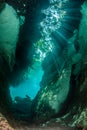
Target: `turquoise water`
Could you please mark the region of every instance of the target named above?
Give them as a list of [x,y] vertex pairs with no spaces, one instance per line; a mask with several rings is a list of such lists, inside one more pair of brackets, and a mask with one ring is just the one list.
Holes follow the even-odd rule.
[[43,70],[42,69],[41,64],[42,63],[38,62],[34,64],[32,69],[31,70],[29,74],[29,78],[24,81],[25,82],[19,83],[21,84],[15,87],[15,89],[12,85],[10,88],[10,93],[13,100],[15,100],[13,99],[17,96],[23,97],[23,98],[27,95],[32,99],[34,99],[36,95],[40,88],[40,82],[42,78],[43,74]]

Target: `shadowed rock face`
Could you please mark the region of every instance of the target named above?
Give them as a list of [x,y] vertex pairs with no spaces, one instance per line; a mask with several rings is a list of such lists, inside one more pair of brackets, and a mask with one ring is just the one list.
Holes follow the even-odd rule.
[[11,70],[12,70],[13,67],[15,63],[15,54],[18,38],[20,25],[19,24],[19,18],[18,18],[16,13],[14,9],[10,6],[7,4],[5,4],[5,8],[3,10],[0,14],[0,53],[4,58],[7,62]]
[[[72,88],[70,84],[72,68],[73,62],[72,64],[71,54],[68,54],[68,50],[70,50],[69,46],[67,49],[66,55],[62,56],[64,55],[61,54],[62,61],[61,59],[60,63],[59,62],[60,66],[56,66],[54,59],[57,55],[58,53],[55,54],[55,57],[53,57],[54,56],[52,54],[47,57],[46,58],[43,63],[43,68],[45,73],[44,73],[41,84],[41,88],[36,97],[34,101],[35,103],[34,111],[36,115],[35,115],[37,120],[40,121],[42,120],[44,121],[48,120],[53,117],[60,116],[64,115],[65,114],[68,107],[68,105],[71,99],[72,95],[70,95],[71,90]],[[62,53],[64,51],[60,52]],[[57,64],[58,63],[57,61],[56,59]],[[75,53],[74,51],[73,54]],[[49,56],[53,56],[51,57]],[[72,56],[73,58],[73,55]],[[43,119],[42,118],[43,116]]]
[[[37,120],[37,122],[49,120],[51,118],[59,117],[65,115],[66,113],[66,116],[60,119],[65,121],[68,125],[74,126],[78,124],[84,117],[85,123],[86,121],[86,114],[87,109],[84,109],[87,107],[86,98],[87,98],[86,93],[86,88],[87,82],[86,84],[86,79],[87,73],[86,75],[87,63],[87,47],[86,49],[87,40],[86,36],[87,34],[85,29],[82,28],[87,28],[86,25],[87,22],[86,17],[86,10],[87,2],[85,2],[82,7],[82,19],[80,22],[79,28],[77,32],[69,39],[69,43],[73,43],[67,49],[67,51],[65,57],[66,58],[66,62],[64,62],[64,65],[60,74],[54,72],[59,72],[58,67],[56,68],[53,60],[50,54],[48,57],[50,58],[46,58],[43,63],[44,75],[41,84],[41,88],[36,97],[33,105],[35,106],[34,111],[35,120]],[[74,49],[72,49],[72,45],[74,45]],[[81,125],[85,124],[83,120],[82,122],[84,123]],[[85,33],[85,34],[83,33],[84,31]],[[85,115],[82,114],[85,113]],[[65,100],[62,99],[64,98]],[[80,123],[79,126],[80,128]]]
[[[19,18],[18,20],[17,15],[15,11],[12,7],[7,4],[5,4],[5,8],[3,8],[3,9],[0,13],[0,101],[1,105],[0,105],[3,112],[5,113],[10,112],[11,112],[11,99],[9,89],[8,77],[10,72],[12,71],[15,61],[15,54],[18,37],[19,31]],[[7,109],[7,112],[6,111]]]
[[0,13],[5,7],[5,2],[6,1],[2,0],[0,2]]
[[[20,77],[22,71],[31,64],[32,64],[32,60],[33,52],[31,51],[32,49],[32,42],[30,38],[28,36],[31,31],[29,24],[28,26],[29,22],[32,23],[31,21],[28,20],[33,19],[35,18],[33,16],[35,12],[36,14],[35,8],[32,8],[34,10],[31,10],[31,8],[32,6],[37,8],[38,4],[39,0],[35,1],[36,0],[30,1],[22,1],[22,5],[20,1],[14,1],[7,0],[6,2],[10,5],[6,4],[5,9],[4,7],[1,13],[0,11],[0,93],[1,99],[0,97],[1,102],[1,106],[0,104],[3,114],[8,113],[10,112],[11,114],[7,114],[10,115],[12,114],[13,111],[12,108],[12,103],[9,91],[9,84],[13,84],[14,85],[16,81],[16,79]],[[20,28],[19,17],[17,17],[21,15],[22,15],[26,17],[26,21],[24,25]],[[20,30],[20,37],[18,41],[19,32]],[[17,11],[19,10],[19,14]],[[0,1],[1,3],[3,2],[1,1]],[[13,8],[14,6],[15,10]],[[24,7],[25,4],[25,9]],[[3,110],[2,108],[3,105]],[[30,8],[28,8],[29,6]],[[18,15],[16,14],[18,13]],[[29,51],[28,49],[29,47]],[[40,5],[39,6],[40,8]]]
[[14,119],[19,120],[19,121],[22,120],[27,121],[31,121],[31,106],[32,102],[30,98],[28,97],[23,98],[19,97],[15,97],[15,102],[14,100],[12,107],[13,105],[13,115]]

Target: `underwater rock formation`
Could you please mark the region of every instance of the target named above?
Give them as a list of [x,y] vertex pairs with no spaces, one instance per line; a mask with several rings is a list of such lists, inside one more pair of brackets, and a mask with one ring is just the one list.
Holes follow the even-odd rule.
[[76,52],[74,56],[72,58],[72,66],[70,80],[70,85],[72,89],[71,90],[70,95],[72,95],[72,97],[70,103],[68,104],[68,108],[65,115],[60,118],[57,119],[61,120],[58,122],[64,123],[72,127],[76,127],[78,129],[87,129],[87,46],[86,48],[87,40],[87,34],[86,30],[87,26],[87,17],[86,19],[87,13],[87,2],[86,0],[82,6],[81,12],[82,14],[82,19],[81,19],[78,31],[74,32],[77,34],[74,34],[74,40],[72,40],[73,38],[72,36],[71,40],[73,44],[74,44],[76,48]]
[[6,3],[5,7],[0,14],[0,53],[4,58],[7,62],[10,68],[11,69],[12,69],[15,62],[15,54],[17,43],[19,31],[19,26],[20,28],[19,22],[19,18],[18,18],[16,13],[14,9],[10,6],[7,4]]
[[[18,38],[20,25],[19,22],[19,18],[18,18],[16,13],[15,11],[10,5],[6,4],[5,5],[1,12],[0,13],[0,109],[6,113],[9,111],[10,113],[11,103],[11,99],[9,89],[8,77],[10,72],[11,72],[15,63],[15,54]],[[2,3],[1,1],[0,5],[1,7],[1,3]]]
[[[0,12],[0,55],[0,81],[1,79],[0,86],[0,111],[5,114],[7,114],[4,112],[10,113],[15,119],[32,121],[32,119],[35,123],[40,122],[38,123],[43,122],[51,119],[52,118],[56,118],[56,117],[60,119],[60,123],[62,123],[62,121],[66,124],[70,126],[76,126],[77,128],[86,129],[87,127],[87,101],[86,103],[87,97],[87,44],[87,29],[86,31],[87,25],[87,2],[86,0],[82,6],[81,15],[82,13],[82,18],[80,22],[79,28],[76,30],[74,30],[73,36],[68,38],[67,43],[63,41],[64,44],[58,44],[58,45],[52,52],[48,53],[42,64],[43,70],[44,70],[44,74],[42,80],[40,84],[41,88],[34,100],[32,101],[28,98],[24,98],[16,97],[16,102],[12,104],[12,102],[9,91],[9,82],[7,75],[13,70],[12,75],[15,71],[15,76],[13,74],[13,80],[12,84],[14,81],[14,77],[18,76],[19,77],[18,73],[18,69],[20,74],[22,69],[26,67],[27,65],[27,61],[30,57],[28,66],[31,62],[32,56],[30,58],[31,53],[30,51],[32,47],[32,36],[29,40],[26,30],[29,20],[28,18],[27,23],[26,21],[27,25],[25,24],[20,38],[19,43],[21,42],[22,44],[17,46],[17,43],[20,25],[19,20],[16,13],[12,7],[10,7],[7,3],[5,7],[3,6],[4,11]],[[56,40],[55,45],[57,42],[57,34],[59,33],[53,32],[52,37]],[[12,19],[15,21],[15,25],[12,20],[10,26],[9,24],[9,20]],[[28,29],[30,35],[32,28],[32,25],[29,31]],[[21,39],[22,35],[26,32],[25,36]],[[15,64],[15,51],[16,53],[16,61],[17,63]],[[2,108],[6,110],[3,112]],[[9,15],[6,15],[8,11]],[[29,54],[27,58],[28,50]],[[29,51],[28,48],[26,52],[26,50],[29,46]],[[6,36],[7,32],[9,32],[8,35],[7,34]],[[24,53],[22,53],[24,48]],[[13,69],[14,63],[15,67]],[[11,35],[10,33],[9,31],[11,31]],[[17,49],[16,51],[16,47],[18,47]],[[33,32],[32,35],[33,37]],[[19,53],[20,50],[20,55]]]
[[9,124],[5,117],[0,113],[0,130],[14,130]]
[[[82,6],[81,13],[82,13],[82,17],[79,28],[78,33],[78,38],[76,40],[77,42],[76,43],[80,45],[78,53],[80,53],[81,57],[82,57],[78,63],[74,65],[74,68],[72,72],[73,72],[72,75],[73,82],[75,83],[75,88],[76,86],[74,98],[70,108],[71,110],[69,111],[70,113],[73,117],[71,123],[74,127],[75,125],[80,126],[80,125],[84,128],[86,126],[87,122],[86,123],[87,112],[86,110],[87,106],[87,101],[86,103],[87,97],[87,92],[86,94],[87,90],[87,34],[86,30],[87,26],[87,18],[86,20],[87,14],[87,2],[86,0]],[[80,69],[79,73],[73,73],[76,72],[76,69],[77,71],[79,66],[80,68]],[[83,123],[84,121],[85,123]],[[86,128],[87,130],[87,127]]]
[[[58,54],[57,52],[54,58],[54,55],[52,54],[45,58],[43,65],[44,72],[45,72],[43,76],[41,84],[41,88],[37,95],[35,99],[35,107],[34,111],[36,112],[36,118],[39,118],[36,120],[41,120],[43,117],[43,120],[47,120],[52,117],[62,115],[65,113],[68,106],[66,105],[68,104],[70,99],[68,99],[69,97],[69,93],[71,90],[70,82],[72,66],[73,64],[71,56],[72,56],[72,58],[75,53],[75,48],[71,50],[71,44],[66,50],[66,47],[65,47],[63,52],[57,62],[56,58]],[[58,66],[58,61],[60,61],[60,65]],[[55,60],[56,62],[57,64],[55,64]],[[51,55],[51,60],[50,58]],[[67,53],[66,51],[67,49]],[[73,52],[73,56],[72,54]],[[50,63],[50,67],[49,65]],[[49,67],[46,67],[47,66]]]
[[15,97],[15,101],[13,103],[13,108],[14,112],[13,113],[13,117],[17,120],[22,120],[26,121],[29,120],[27,121],[31,120],[31,106],[32,102],[30,98],[31,97],[26,96],[25,98],[17,97]]
[[[34,22],[34,12],[36,15],[36,8],[38,8],[39,2],[43,3],[43,1],[40,0],[34,1],[36,0],[29,1],[18,1],[12,0],[14,1],[7,0],[6,2],[10,3],[8,4],[6,3],[2,4],[4,1],[0,1],[0,8],[1,6],[0,15],[0,55],[0,82],[0,107],[3,108],[2,111],[2,113],[10,113],[7,115],[11,115],[13,111],[12,108],[12,101],[10,95],[9,88],[10,84],[14,86],[20,82],[22,81],[21,75],[25,68],[26,69],[31,64],[32,64],[33,51],[32,50],[32,39],[29,35],[31,34],[32,31],[32,36],[34,36],[34,32],[32,26],[33,24],[31,20],[32,18]],[[21,24],[23,21],[20,23],[21,16],[19,15],[25,16],[26,18],[24,25],[25,26],[21,26],[22,24]],[[32,8],[33,5],[35,8]],[[22,2],[22,4],[20,3]],[[37,7],[36,5],[37,3]],[[21,27],[20,29],[20,25]],[[20,30],[20,34],[19,32]],[[4,110],[5,108],[5,112]]]
[[[44,71],[44,75],[41,84],[41,88],[37,95],[35,99],[35,104],[32,104],[36,107],[34,108],[35,114],[34,112],[35,119],[37,122],[42,121],[42,122],[50,119],[51,118],[63,116],[65,114],[67,115],[63,118],[62,118],[65,122],[67,124],[73,126],[77,125],[79,121],[80,122],[83,118],[85,120],[87,114],[86,111],[87,104],[86,101],[87,97],[86,95],[87,77],[86,79],[87,73],[87,50],[86,46],[87,42],[86,38],[87,32],[86,34],[87,23],[86,25],[87,21],[86,16],[87,16],[86,11],[87,13],[87,2],[85,1],[82,7],[81,11],[82,15],[82,18],[80,22],[79,29],[74,31],[74,33],[72,37],[68,40],[67,50],[64,58],[66,59],[65,61],[62,69],[59,69],[58,66],[56,68],[54,62],[50,56],[48,56],[47,60],[46,57],[43,64],[45,65],[43,67]],[[80,115],[83,110],[84,116],[80,117],[82,115]],[[56,56],[57,58],[57,53]],[[62,66],[61,62],[60,63]]]
[[[17,0],[18,1],[12,0],[14,1],[7,0],[6,2],[10,3],[8,4],[6,3],[2,4],[4,1],[0,1],[0,8],[1,6],[0,15],[0,55],[1,53],[0,58],[0,106],[2,113],[9,115],[7,116],[11,115],[11,117],[13,113],[12,98],[11,100],[9,89],[10,85],[16,86],[14,85],[17,84],[22,81],[22,80],[21,76],[25,69],[31,64],[32,64],[33,51],[32,50],[32,39],[30,36],[31,32],[33,37],[34,37],[34,27],[32,27],[33,24],[31,18],[35,23],[34,18],[34,14],[36,14],[36,9],[38,8],[39,2],[43,3],[43,1],[40,0],[34,1],[36,0],[26,1],[21,1]],[[24,22],[23,20],[21,23],[21,15],[24,16],[25,16],[25,24]],[[33,5],[36,8],[32,8]],[[22,24],[24,23],[23,27]],[[37,7],[36,5],[37,3]],[[22,18],[24,18],[23,16]],[[22,5],[21,3],[22,2]],[[34,25],[35,27],[35,24]],[[21,25],[21,28],[20,27]]]

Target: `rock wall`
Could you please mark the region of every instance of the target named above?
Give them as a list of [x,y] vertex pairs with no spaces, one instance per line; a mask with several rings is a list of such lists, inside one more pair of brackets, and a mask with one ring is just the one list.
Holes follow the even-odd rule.
[[4,58],[7,62],[10,68],[12,69],[13,66],[15,62],[15,54],[17,43],[19,31],[19,26],[20,28],[19,22],[19,18],[18,18],[16,13],[14,9],[10,6],[7,4],[6,3],[5,7],[0,14],[0,54],[3,55]]
[[11,103],[11,99],[9,89],[8,77],[10,72],[11,72],[15,63],[15,54],[18,38],[20,25],[19,24],[19,18],[18,18],[16,13],[15,11],[10,5],[6,4],[5,5],[5,6],[0,13],[0,108],[2,113],[7,114],[9,112],[11,112],[11,105],[10,107]]
[[[56,69],[54,62],[52,59],[47,61],[45,58],[43,70],[44,68],[45,72],[41,83],[41,89],[37,95],[36,97],[34,107],[35,105],[34,112],[35,110],[34,116],[36,117],[37,121],[45,121],[50,119],[51,118],[57,117],[61,116],[61,119],[68,125],[72,126],[76,126],[80,127],[80,126],[84,128],[84,123],[86,127],[86,123],[87,111],[86,113],[87,101],[86,103],[87,98],[86,94],[87,88],[87,46],[86,48],[87,40],[87,34],[86,30],[87,26],[87,18],[86,20],[87,14],[87,2],[86,0],[82,6],[81,12],[82,14],[82,18],[80,22],[79,29],[74,31],[73,37],[68,40],[68,47],[66,52],[64,65],[60,74],[54,73],[56,70],[56,72],[60,72],[58,68]],[[81,121],[81,125],[80,123]]]

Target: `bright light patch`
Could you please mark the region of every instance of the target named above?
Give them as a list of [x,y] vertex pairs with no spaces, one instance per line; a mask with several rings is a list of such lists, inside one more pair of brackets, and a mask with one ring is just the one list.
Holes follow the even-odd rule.
[[52,37],[52,33],[59,30],[59,29],[62,25],[62,22],[60,21],[63,21],[65,14],[66,16],[66,12],[63,8],[62,10],[62,6],[69,0],[49,0],[50,4],[48,8],[44,10],[41,11],[43,15],[44,13],[45,17],[40,23],[41,34],[41,38],[36,44],[35,42],[36,52],[36,56],[37,54],[36,58],[38,55],[38,59],[41,61],[46,57],[47,53],[52,52],[54,48],[54,41]]
[[46,56],[50,51],[51,53],[54,47],[53,44],[49,42],[49,38],[47,36],[46,40],[47,38],[48,44],[46,43],[44,39],[41,39],[34,44],[35,51],[34,60],[37,61],[42,62]]
[[24,82],[22,82],[17,86],[13,87],[12,85],[10,88],[10,92],[12,99],[13,101],[17,95],[18,96],[24,98],[25,98],[27,94],[31,99],[34,99],[40,88],[40,82],[42,79],[42,77],[44,73],[41,66],[40,62],[36,62],[32,67],[29,72],[26,72],[24,78],[25,76],[25,78]]

